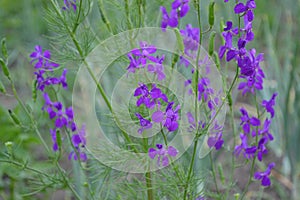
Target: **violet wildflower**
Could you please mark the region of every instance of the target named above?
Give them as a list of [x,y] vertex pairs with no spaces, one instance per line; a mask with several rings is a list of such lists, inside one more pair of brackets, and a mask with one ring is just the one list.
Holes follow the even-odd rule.
[[64,0],[64,6],[61,8],[64,10],[68,10],[72,7],[75,12],[77,10],[76,1],[77,0]]
[[246,134],[241,133],[241,135],[240,133],[241,144],[236,146],[234,152],[235,155],[238,156],[239,156],[241,152],[243,152],[243,156],[247,159],[253,158],[255,156],[256,148],[257,150],[256,146],[249,146],[248,143],[248,138]]
[[275,163],[270,163],[267,168],[266,171],[262,172],[257,172],[254,174],[254,178],[257,180],[261,180],[261,185],[266,187],[271,185],[271,182],[269,176],[271,174],[271,170],[275,167]]
[[54,152],[58,151],[58,146],[56,132],[57,134],[57,130],[55,129],[50,129],[50,134],[52,139],[53,145],[52,147],[53,151],[56,151]]
[[51,52],[48,50],[43,51],[41,46],[37,45],[36,47],[35,45],[35,51],[30,54],[30,58],[32,59],[30,63],[33,64],[33,62],[36,69],[43,68],[49,70],[53,70],[51,69],[56,68],[60,65],[52,61],[51,60]]
[[86,138],[85,125],[83,125],[81,129],[80,128],[77,134],[73,134],[71,139],[72,143],[75,148],[77,152],[73,151],[69,154],[69,161],[72,157],[74,160],[78,160],[78,154],[81,161],[85,161],[87,160],[87,156],[85,152],[83,152],[82,148],[85,148],[86,144]]
[[198,48],[199,39],[199,35],[200,29],[198,28],[193,28],[191,24],[187,24],[186,27],[186,29],[180,30],[181,35],[182,35],[185,48],[185,53],[189,52],[187,51],[189,50],[196,51]]
[[164,123],[164,126],[171,132],[177,130],[178,126],[178,122],[179,118],[178,112],[180,108],[180,105],[176,105],[178,106],[173,110],[173,108],[172,108],[174,104],[174,102],[170,102],[167,107],[166,110],[166,119]]
[[165,79],[164,68],[162,64],[165,58],[164,54],[161,58],[157,57],[154,65],[150,64],[148,66],[148,71],[157,75],[157,79],[160,81],[164,79]]
[[275,113],[275,112],[274,108],[273,108],[276,102],[275,103],[276,96],[277,98],[278,93],[274,93],[269,101],[265,100],[263,100],[262,105],[266,110],[267,112],[271,114],[271,118],[273,118]]
[[152,122],[151,124],[150,120],[148,120],[142,117],[139,113],[135,113],[136,117],[139,119],[141,128],[137,131],[139,132],[137,133],[142,134],[143,131],[147,129],[151,129],[152,127]]
[[250,134],[250,130],[251,126],[260,126],[260,120],[258,118],[254,117],[249,117],[247,110],[243,108],[241,108],[240,111],[242,114],[241,118],[239,119],[241,119],[241,123],[244,133],[248,134],[249,132]]
[[151,148],[148,151],[148,156],[152,159],[153,159],[157,156],[158,157],[157,164],[158,166],[162,166],[161,165],[165,167],[169,165],[169,157],[167,156],[175,157],[178,153],[177,149],[172,146],[168,146],[168,149],[164,148],[162,144],[156,144],[157,149]]
[[135,73],[135,71],[136,69],[141,67],[141,63],[140,59],[136,59],[133,55],[134,54],[130,53],[128,55],[127,53],[128,59],[129,57],[130,62],[129,66],[127,68],[128,72]]
[[267,144],[268,140],[268,138],[264,137],[263,137],[259,140],[257,148],[258,153],[257,151],[257,157],[259,161],[262,161],[262,157],[263,155],[268,153],[268,151],[265,145]]
[[177,9],[179,11],[180,15],[181,18],[185,16],[188,12],[190,8],[188,4],[189,2],[189,0],[174,0],[174,2],[172,4],[172,9],[175,10]]
[[234,9],[234,11],[236,14],[240,14],[241,13],[247,18],[249,22],[252,22],[254,18],[254,16],[253,9],[256,8],[256,4],[254,0],[248,0],[246,4],[241,3],[241,2],[236,5]]
[[193,129],[191,130],[196,129],[196,125],[195,120],[191,112],[188,112],[187,115],[189,125],[190,123],[189,129]]
[[219,125],[216,123],[212,131],[215,131],[215,133],[211,134],[214,136],[210,136],[208,139],[207,143],[210,148],[215,147],[216,150],[219,150],[223,145],[224,141],[222,137],[222,133],[223,127]]
[[267,118],[264,122],[264,124],[263,129],[259,130],[258,133],[259,135],[263,135],[262,136],[267,138],[269,140],[267,141],[272,141],[274,139],[272,134],[271,134],[269,130],[270,128],[271,120],[270,120]]
[[214,92],[213,89],[209,87],[210,83],[210,82],[209,78],[205,77],[201,78],[200,77],[198,84],[198,100],[200,101],[202,98],[205,103],[208,99],[210,94],[211,96]]
[[235,54],[235,48],[233,48],[232,41],[233,36],[236,36],[238,33],[238,28],[236,28],[232,29],[232,23],[231,21],[227,21],[226,25],[228,25],[224,28],[224,32],[222,34],[225,40],[225,45],[221,46],[220,45],[219,54],[220,59],[222,59],[226,51],[229,51],[227,52],[226,61],[228,62],[232,59],[234,58]]
[[167,96],[163,93],[162,93],[161,89],[157,88],[155,84],[152,84],[152,88],[149,92],[149,90],[148,86],[142,83],[140,83],[140,86],[135,90],[134,95],[135,96],[139,96],[139,100],[138,98],[136,105],[139,107],[142,103],[143,104],[148,108],[153,109],[156,104],[161,100],[168,102],[168,100]]
[[157,50],[155,46],[151,45],[147,45],[149,44],[145,41],[141,41],[143,42],[140,42],[140,48],[138,48],[131,50],[131,53],[135,56],[139,57],[140,62],[142,66],[146,65],[148,59],[154,62],[156,61],[156,58],[150,54],[154,54],[156,51]]
[[165,7],[161,6],[160,9],[162,13],[162,18],[161,27],[164,32],[165,28],[167,28],[167,26],[174,27],[172,28],[177,27],[178,23],[178,20],[177,11],[172,9],[170,12],[170,16],[168,13]]

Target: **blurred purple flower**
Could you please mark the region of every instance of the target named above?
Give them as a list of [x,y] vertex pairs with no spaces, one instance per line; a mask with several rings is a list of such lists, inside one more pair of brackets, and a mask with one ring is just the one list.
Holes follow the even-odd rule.
[[30,58],[32,59],[30,63],[32,64],[35,63],[34,65],[36,69],[42,68],[50,71],[54,68],[60,67],[58,66],[60,65],[56,63],[51,61],[51,53],[49,50],[45,50],[43,53],[42,47],[40,45],[36,45],[38,46],[35,46],[35,51],[30,54]]
[[154,66],[153,64],[149,64],[148,67],[148,71],[157,75],[157,79],[160,81],[164,79],[165,79],[164,68],[162,64],[165,58],[165,57],[163,54],[161,58],[157,57]]
[[241,107],[240,111],[242,114],[241,118],[239,119],[241,119],[241,123],[244,133],[248,134],[249,132],[250,134],[250,130],[251,126],[260,126],[260,120],[258,118],[254,117],[252,117],[250,118],[246,109],[242,108]]
[[169,148],[165,149],[162,144],[158,144],[156,145],[157,149],[151,148],[148,151],[148,156],[152,159],[153,159],[157,156],[158,156],[157,165],[160,166],[162,166],[161,165],[165,167],[169,165],[169,160],[168,156],[175,157],[178,153],[177,149],[172,146],[168,146],[168,147]]
[[152,122],[151,124],[150,120],[148,120],[142,117],[139,113],[135,113],[136,117],[139,119],[141,128],[139,130],[138,128],[138,133],[141,134],[142,134],[143,131],[147,129],[151,129],[152,127]]
[[161,6],[160,9],[162,13],[162,18],[161,27],[164,32],[167,27],[168,26],[173,27],[171,28],[177,27],[178,23],[178,20],[177,11],[172,9],[170,12],[170,16],[168,13],[165,7]]
[[267,112],[271,114],[271,118],[273,118],[275,114],[274,106],[275,106],[276,101],[275,101],[278,94],[279,93],[274,93],[269,101],[268,100],[264,100],[262,101],[262,105],[266,110]]
[[177,10],[178,9],[180,13],[180,16],[181,18],[185,16],[188,12],[190,8],[188,4],[189,2],[189,0],[174,0],[174,2],[172,4],[172,8],[173,10]]
[[275,163],[270,163],[267,168],[266,171],[262,172],[257,172],[254,174],[254,178],[257,180],[261,180],[261,185],[266,187],[271,185],[271,182],[269,176],[271,174],[271,170],[275,167]]
[[72,7],[75,12],[77,10],[76,1],[77,0],[64,0],[64,6],[61,8],[64,10],[68,10]]
[[209,137],[207,143],[210,148],[215,147],[216,150],[219,150],[222,146],[224,142],[224,141],[222,137],[222,133],[223,127],[219,125],[216,123],[212,131],[215,132],[210,134],[213,135]]
[[208,102],[207,101],[210,95],[212,95],[214,92],[212,88],[210,86],[209,88],[210,82],[209,78],[205,77],[201,78],[200,77],[198,84],[198,100],[200,101],[202,98],[204,102]]

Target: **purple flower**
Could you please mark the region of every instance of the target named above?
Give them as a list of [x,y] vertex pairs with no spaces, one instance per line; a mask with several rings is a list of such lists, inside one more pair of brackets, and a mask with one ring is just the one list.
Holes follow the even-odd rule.
[[135,90],[134,95],[135,96],[139,96],[139,100],[138,98],[136,105],[139,107],[142,103],[143,104],[148,108],[153,109],[155,106],[157,104],[162,100],[166,102],[168,102],[168,100],[167,96],[163,93],[161,91],[159,88],[157,88],[155,84],[152,84],[152,88],[151,91],[149,91],[148,86],[142,83],[138,84],[141,85]]
[[265,107],[266,111],[271,114],[271,118],[273,118],[275,113],[274,107],[276,102],[275,103],[276,96],[277,98],[278,93],[274,93],[269,101],[265,100],[262,101],[262,106]]
[[205,77],[202,78],[200,78],[198,84],[198,100],[201,101],[199,100],[203,99],[205,103],[208,99],[209,95],[212,95],[214,93],[213,89],[209,87],[210,83],[210,82],[209,78]]
[[77,134],[73,134],[71,138],[72,143],[76,151],[73,151],[70,153],[68,158],[69,160],[73,158],[74,160],[78,160],[78,154],[81,161],[85,161],[87,160],[87,156],[85,152],[83,152],[83,149],[86,145],[86,135],[85,126],[84,124],[80,130],[79,130]]
[[34,65],[36,69],[43,68],[47,70],[53,70],[51,69],[56,68],[60,65],[51,61],[51,54],[49,50],[45,50],[44,53],[41,46],[37,45],[36,47],[35,45],[35,51],[30,54],[30,58],[32,59],[30,63],[32,64],[35,63]]
[[180,30],[181,35],[182,35],[185,48],[185,53],[189,55],[190,55],[189,51],[197,51],[198,47],[199,39],[199,28],[193,28],[191,24],[187,24],[186,27],[186,29]]
[[133,55],[132,53],[128,53],[127,55],[130,61],[130,63],[128,67],[127,68],[128,72],[135,73],[135,70],[142,67],[141,64],[141,63],[140,59],[136,59]]
[[257,153],[258,151],[257,156],[258,160],[261,161],[262,161],[262,157],[263,155],[268,153],[268,151],[265,145],[267,144],[268,140],[268,138],[264,137],[263,137],[259,140],[258,144]]
[[61,8],[64,10],[68,10],[72,7],[75,12],[77,10],[76,1],[77,0],[64,0],[64,5],[66,5]]
[[190,125],[189,129],[194,130],[196,129],[196,125],[195,120],[191,112],[188,112],[187,115],[188,121]]
[[217,122],[214,127],[213,131],[217,131],[213,134],[214,135],[209,137],[207,143],[210,148],[215,147],[216,150],[219,150],[222,146],[224,142],[224,140],[222,138],[222,131],[223,127],[218,125]]
[[189,7],[188,2],[189,4],[189,0],[175,0],[172,4],[172,8],[173,10],[177,10],[177,8],[180,12],[180,16],[181,18],[185,16],[188,12],[190,8]]
[[221,60],[226,52],[227,50],[226,61],[228,62],[234,58],[236,54],[236,51],[232,44],[232,40],[233,36],[237,35],[239,31],[238,28],[236,28],[232,29],[232,23],[231,21],[227,21],[226,24],[227,25],[224,29],[224,31],[222,34],[225,41],[225,45],[221,46],[220,47],[219,52],[219,56]]
[[161,58],[157,57],[154,65],[150,64],[148,66],[148,71],[157,75],[157,79],[160,81],[164,79],[165,79],[164,68],[162,64],[165,58],[164,54]]
[[167,107],[166,110],[166,114],[165,112],[166,118],[164,124],[165,127],[171,132],[177,130],[178,126],[178,122],[179,118],[178,112],[180,108],[180,105],[178,105],[175,109],[174,111],[173,108],[172,108],[174,104],[174,102],[170,102]]
[[[85,152],[81,152],[83,151],[79,148],[78,147],[77,151],[77,153],[75,152],[76,151],[72,151],[69,155],[68,158],[70,161],[73,157],[74,160],[78,160],[78,156],[79,155],[79,159],[84,162],[87,160],[87,154]],[[78,153],[78,154],[77,156],[77,154]]]
[[272,169],[275,167],[275,163],[270,163],[267,168],[266,171],[262,172],[257,172],[254,174],[254,178],[257,180],[261,180],[261,185],[266,187],[271,185],[271,182],[269,177]]
[[241,107],[240,111],[242,114],[241,118],[239,119],[241,119],[241,123],[244,133],[248,134],[249,132],[250,134],[250,130],[251,126],[260,126],[260,120],[258,118],[254,117],[252,117],[250,118],[246,109],[242,108]]
[[247,19],[249,22],[253,21],[254,17],[253,9],[256,8],[256,5],[254,0],[248,0],[246,4],[240,3],[237,4],[234,9],[234,12],[237,14],[243,13],[244,17],[247,18]]
[[271,122],[272,121],[267,118],[264,123],[263,129],[259,130],[258,133],[259,135],[263,135],[262,136],[267,138],[269,140],[267,141],[272,141],[274,139],[272,134],[269,132]]
[[257,149],[256,146],[249,146],[248,143],[248,139],[246,134],[242,134],[242,133],[240,134],[241,144],[236,146],[234,152],[235,155],[238,156],[239,156],[241,152],[244,152],[243,155],[246,159],[249,159],[254,157]]
[[85,127],[86,129],[85,125],[82,125],[82,128],[79,130],[77,134],[73,134],[71,139],[74,146],[75,147],[85,147],[86,143],[86,136]]
[[169,165],[169,160],[168,156],[175,157],[178,153],[177,149],[172,146],[168,146],[168,147],[169,148],[165,149],[162,144],[158,144],[156,145],[157,149],[151,148],[148,150],[148,154],[151,159],[153,159],[157,156],[158,156],[157,165],[160,166],[162,166],[161,165],[165,167]]
[[139,119],[141,128],[137,131],[139,132],[137,133],[142,134],[143,131],[147,129],[151,129],[152,127],[152,122],[151,124],[150,120],[148,120],[142,117],[139,113],[135,113],[136,117]]
[[172,28],[177,27],[178,23],[177,11],[172,9],[170,12],[170,15],[168,15],[168,14],[165,7],[161,6],[160,9],[162,13],[162,18],[161,27],[163,31],[168,27],[166,26],[174,27]]
[[141,42],[140,43],[140,47],[141,48],[137,49],[138,48],[131,50],[131,53],[135,56],[139,57],[140,61],[140,63],[142,66],[146,65],[148,59],[155,62],[156,60],[156,58],[150,55],[153,54],[157,51],[155,50],[157,50],[155,46],[151,45],[148,45],[148,43],[144,41],[143,41]]
[[57,136],[56,137],[57,130],[55,129],[50,129],[50,134],[52,139],[53,145],[52,147],[53,151],[56,151],[54,152],[58,151]]
[[61,128],[65,127],[69,128],[73,131],[77,130],[76,129],[76,125],[74,121],[73,120],[73,111],[71,107],[65,109],[65,111],[63,111],[63,106],[61,102],[52,102],[48,94],[44,92],[43,97],[44,95],[45,104],[42,109],[47,111],[50,119],[55,119],[55,124],[56,128]]

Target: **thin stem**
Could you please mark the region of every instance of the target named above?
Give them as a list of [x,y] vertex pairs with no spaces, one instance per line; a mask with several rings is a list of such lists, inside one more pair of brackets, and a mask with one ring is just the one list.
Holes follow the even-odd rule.
[[154,198],[152,184],[151,172],[149,171],[150,172],[146,172],[145,176],[146,180],[147,190],[147,196],[148,198],[146,199],[150,200],[154,200]]
[[113,35],[112,29],[111,28],[110,23],[107,17],[106,16],[105,12],[104,11],[103,4],[102,0],[98,0],[97,3],[98,3],[98,7],[101,17],[102,20],[105,24],[110,33]]
[[124,0],[125,2],[125,12],[126,16],[127,24],[128,29],[131,30],[132,28],[132,24],[130,18],[129,4],[128,0]]
[[212,172],[215,185],[217,193],[219,194],[219,190],[218,187],[216,174],[213,160],[211,150],[209,153],[209,156],[211,164]]
[[29,112],[28,110],[20,98],[16,90],[14,83],[12,79],[9,79],[13,93],[14,96],[17,100],[22,109],[23,109],[30,120],[33,127],[35,131],[42,143],[47,152],[49,153],[50,151],[46,143],[42,137],[36,125],[35,121],[32,116]]
[[[199,41],[197,53],[196,64],[195,62],[196,68],[195,77],[196,75],[195,84],[195,121],[197,125],[198,119],[198,114],[197,116],[198,110],[198,90],[197,90],[199,75],[199,69],[198,65],[200,57],[201,46],[202,42],[202,28],[201,23],[200,4],[200,0],[195,0],[195,5],[197,8],[198,26],[200,30],[199,33]],[[184,197],[183,195],[184,200],[186,200],[189,184],[193,170],[198,143],[198,133],[199,127],[198,127],[195,140],[194,142],[194,146],[192,155],[192,159],[190,163],[188,174],[185,184],[184,189]]]
[[80,23],[79,22],[81,12],[82,8],[82,2],[84,1],[80,0],[79,8],[78,11],[79,9],[78,13],[75,23],[74,27],[72,31],[74,33],[75,33]]
[[191,180],[191,176],[193,169],[195,159],[198,142],[198,138],[196,138],[195,141],[193,151],[192,158],[189,169],[187,178],[184,188],[184,200],[186,200],[187,196],[188,189],[190,178]]

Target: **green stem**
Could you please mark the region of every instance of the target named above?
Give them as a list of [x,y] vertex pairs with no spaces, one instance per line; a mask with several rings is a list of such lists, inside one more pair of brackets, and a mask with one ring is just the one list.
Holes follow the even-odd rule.
[[84,1],[80,0],[79,8],[78,11],[79,9],[78,13],[75,23],[74,27],[72,31],[74,33],[75,33],[80,23],[79,22],[81,12],[82,8],[82,2]]
[[190,164],[187,178],[184,188],[184,200],[186,200],[187,196],[188,189],[190,178],[191,180],[191,176],[193,169],[195,159],[198,142],[198,138],[195,138],[195,141],[193,150],[192,159]]
[[154,200],[154,198],[152,184],[151,172],[149,171],[150,172],[146,172],[145,176],[146,180],[147,190],[147,196],[148,198],[146,199],[150,200]]
[[216,174],[213,160],[211,150],[209,153],[209,156],[211,164],[212,172],[215,185],[217,193],[219,194],[219,190],[218,187]]
[[105,24],[110,33],[113,35],[112,29],[111,28],[110,23],[107,17],[106,16],[105,12],[104,11],[103,4],[102,0],[98,0],[97,3],[98,3],[98,7],[101,17],[102,20]]
[[128,0],[124,0],[125,2],[125,12],[126,16],[127,24],[128,29],[131,30],[132,28],[132,24],[130,19],[129,4]]

